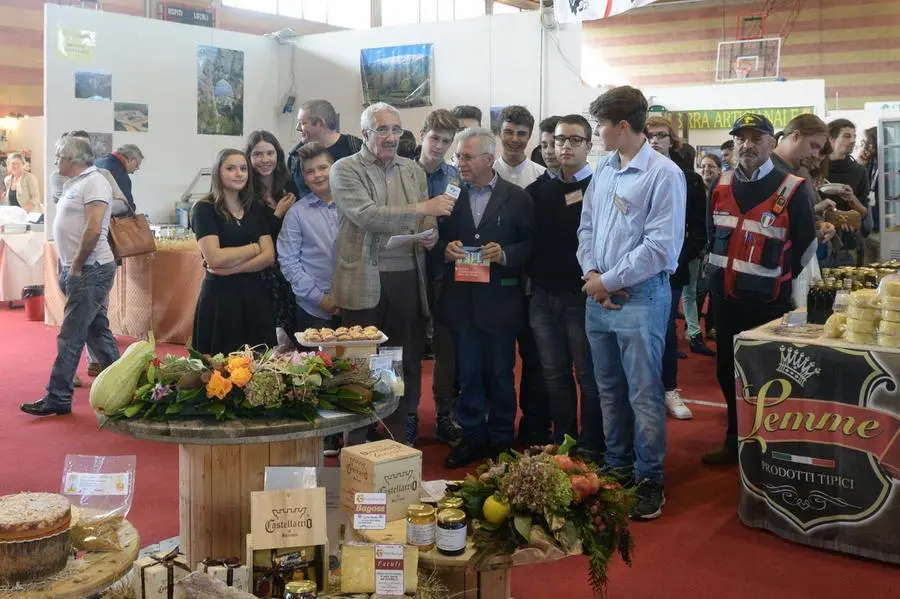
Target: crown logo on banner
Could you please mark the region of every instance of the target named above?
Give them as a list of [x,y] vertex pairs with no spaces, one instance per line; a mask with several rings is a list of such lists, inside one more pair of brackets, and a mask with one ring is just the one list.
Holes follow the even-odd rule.
[[803,387],[807,380],[812,376],[820,373],[821,369],[816,367],[816,362],[814,361],[802,351],[794,347],[787,347],[783,345],[779,348],[781,356],[779,365],[775,370],[790,378]]

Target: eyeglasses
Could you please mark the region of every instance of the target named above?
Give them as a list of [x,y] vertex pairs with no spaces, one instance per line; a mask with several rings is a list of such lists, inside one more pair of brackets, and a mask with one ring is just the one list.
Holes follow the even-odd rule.
[[579,147],[587,141],[587,138],[580,136],[568,136],[561,135],[553,137],[555,145],[562,147],[568,142],[570,143],[571,147]]
[[457,162],[465,162],[467,163],[472,161],[481,156],[490,155],[489,153],[484,152],[474,155],[463,154],[455,153],[454,156]]
[[384,126],[373,129],[367,129],[373,133],[377,136],[383,138],[391,136],[391,135],[400,137],[403,133],[403,128],[398,126],[388,127]]
[[647,136],[648,139],[651,140],[657,139],[662,141],[669,138],[671,136],[666,132],[659,132],[655,133],[648,133]]

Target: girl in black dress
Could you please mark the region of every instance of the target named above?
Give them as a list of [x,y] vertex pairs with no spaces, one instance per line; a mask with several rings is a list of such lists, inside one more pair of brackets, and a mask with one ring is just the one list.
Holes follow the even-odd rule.
[[245,345],[275,346],[275,327],[270,295],[260,273],[274,263],[274,245],[265,208],[254,202],[248,162],[242,151],[226,148],[220,152],[213,167],[212,192],[193,207],[192,224],[207,270],[195,311],[192,343],[194,348],[203,353],[211,354],[235,352]]
[[[284,151],[273,134],[267,131],[253,131],[249,137],[245,154],[251,165],[251,175],[254,199],[266,212],[272,237],[275,241],[281,229],[284,216],[296,200],[297,190],[286,167]],[[268,286],[275,313],[275,321],[277,326],[282,328],[290,340],[298,349],[303,350],[297,343],[295,338],[296,326],[296,300],[290,285],[283,276],[278,265],[276,256],[276,264],[260,273]]]

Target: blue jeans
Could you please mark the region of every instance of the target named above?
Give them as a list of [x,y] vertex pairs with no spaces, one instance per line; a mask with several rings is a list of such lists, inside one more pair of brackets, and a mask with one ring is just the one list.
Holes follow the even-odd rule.
[[671,308],[671,293],[667,274],[662,273],[636,286],[625,289],[631,296],[620,310],[607,310],[591,298],[587,298],[586,331],[590,344],[602,410],[607,451],[606,464],[615,468],[634,469],[637,480],[648,479],[662,485],[666,438],[666,416],[662,378],[662,359],[668,315]]
[[[578,438],[580,445],[601,455],[605,449],[602,415],[590,350],[585,331],[585,308],[586,296],[581,291],[550,291],[535,286],[530,305],[530,323],[536,342],[547,391],[547,398],[554,427],[554,443],[563,443],[565,433]],[[576,381],[581,393],[581,434],[578,433],[578,397]]]
[[682,291],[682,287],[677,287],[671,286],[671,307],[668,316],[662,366],[662,379],[665,392],[677,389],[678,375],[678,350],[676,320],[680,298]]
[[683,308],[685,319],[686,333],[689,340],[701,334],[699,322],[698,287],[702,262],[701,258],[696,258],[688,263],[690,277],[689,284],[683,288],[683,296],[684,301]]
[[466,325],[456,330],[456,355],[460,386],[460,394],[458,402],[458,419],[465,442],[474,447],[508,448],[514,444],[514,433],[517,408],[514,370],[516,351],[516,329],[489,332],[483,331],[472,325]]
[[66,297],[64,315],[57,338],[57,356],[54,362],[44,398],[49,408],[71,408],[73,392],[73,379],[85,344],[104,369],[119,358],[117,343],[109,328],[107,313],[107,299],[115,278],[116,262],[111,262],[103,265],[95,264],[84,266],[80,277],[70,276],[68,267],[61,267],[59,284]]

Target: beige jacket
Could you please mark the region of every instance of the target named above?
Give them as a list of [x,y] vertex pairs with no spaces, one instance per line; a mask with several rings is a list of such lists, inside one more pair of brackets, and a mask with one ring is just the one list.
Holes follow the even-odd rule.
[[[43,203],[41,197],[39,184],[37,178],[30,172],[24,171],[17,190],[17,203],[27,212],[44,212]],[[9,202],[8,196],[12,178],[11,173],[4,180],[6,191],[3,197],[3,204],[8,206]]]
[[[428,199],[426,172],[413,161],[402,157],[395,158],[400,170],[401,185],[408,207],[387,206],[387,192],[381,172],[382,168],[365,145],[359,152],[335,163],[330,172],[330,189],[339,213],[339,226],[337,242],[337,256],[332,287],[332,298],[337,307],[350,310],[360,310],[374,308],[380,300],[379,250],[391,235],[414,233],[437,227],[436,218],[417,216],[414,204]],[[425,315],[429,315],[426,289],[425,249],[416,243],[414,252],[419,284],[420,304]]]

